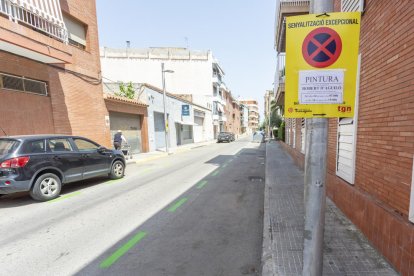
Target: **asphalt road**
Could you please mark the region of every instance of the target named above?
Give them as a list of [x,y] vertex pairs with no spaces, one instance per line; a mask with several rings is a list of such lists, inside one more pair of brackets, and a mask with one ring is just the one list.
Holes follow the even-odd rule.
[[142,164],[129,165],[123,180],[111,181],[103,178],[71,184],[64,187],[61,197],[53,201],[41,203],[34,202],[26,194],[0,199],[0,275],[194,275],[259,275],[262,239],[264,172],[265,154],[264,144],[251,143],[246,140],[241,140],[228,144],[213,144]]

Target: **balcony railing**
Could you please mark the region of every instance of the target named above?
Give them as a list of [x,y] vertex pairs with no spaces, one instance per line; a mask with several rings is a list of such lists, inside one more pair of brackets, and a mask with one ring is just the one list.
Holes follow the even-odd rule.
[[35,1],[29,0],[0,0],[0,13],[6,15],[12,21],[24,24],[29,26],[40,32],[66,43],[68,40],[67,30],[63,20],[60,4],[59,0],[39,0]]
[[284,12],[290,14],[300,11],[300,12],[309,11],[310,1],[311,0],[276,0],[275,24],[274,34],[275,34],[275,46],[276,50],[278,47],[278,43],[280,43],[280,34],[281,36],[280,24],[283,24],[284,20],[284,17],[282,18]]

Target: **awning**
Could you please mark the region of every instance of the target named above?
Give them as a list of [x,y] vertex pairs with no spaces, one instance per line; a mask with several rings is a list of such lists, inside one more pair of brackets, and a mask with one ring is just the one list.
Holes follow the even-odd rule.
[[182,125],[190,125],[195,126],[196,124],[192,122],[177,121],[174,122]]

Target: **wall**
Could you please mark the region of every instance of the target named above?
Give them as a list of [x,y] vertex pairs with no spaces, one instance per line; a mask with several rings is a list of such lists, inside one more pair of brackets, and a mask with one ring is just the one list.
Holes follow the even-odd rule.
[[[184,122],[193,125],[193,139],[190,141],[181,140],[181,144],[185,144],[189,143],[207,141],[212,139],[212,119],[211,111],[203,108],[195,106],[178,98],[171,97],[170,95],[167,95],[166,100],[166,109],[169,116],[168,120],[169,130],[169,144],[171,148],[177,147],[177,139],[176,132],[181,130],[176,128],[176,122]],[[154,112],[164,113],[163,98],[163,94],[160,92],[146,87],[141,97],[141,100],[147,99],[148,107],[148,124],[149,150],[155,152],[156,148],[154,118]],[[194,108],[207,113],[204,122],[205,130],[199,127],[194,125]],[[182,116],[182,105],[190,105],[190,116]]]
[[[31,116],[33,123],[29,127],[26,120],[14,120],[14,127],[4,122],[6,117],[0,116],[0,125],[4,124],[10,135],[17,134],[50,133],[71,134],[85,136],[106,146],[110,146],[109,128],[105,123],[105,117],[107,113],[102,93],[102,86],[99,82],[100,70],[97,23],[95,1],[69,0],[62,0],[61,5],[63,12],[67,13],[88,25],[87,51],[82,50],[47,37],[22,25],[15,24],[11,25],[8,19],[0,17],[0,23],[5,26],[13,31],[17,30],[18,37],[35,41],[40,41],[47,44],[51,51],[58,49],[68,55],[70,62],[64,65],[59,65],[60,69],[42,63],[5,52],[0,52],[1,72],[19,76],[23,76],[47,82],[49,95],[48,100],[35,98],[31,95],[23,94],[9,94],[1,101],[0,106],[6,106],[10,110],[23,110],[27,115],[37,113],[39,106],[43,106],[45,121],[36,120],[40,115]],[[76,76],[64,69],[88,76],[87,78]],[[33,100],[33,105],[25,104]],[[91,82],[90,78],[96,80]]]
[[[168,48],[163,48],[167,51],[165,55],[159,54],[151,54],[149,49],[129,49],[130,53],[128,58],[125,53],[126,49],[115,49],[103,48],[101,52],[101,60],[103,76],[114,81],[118,81],[140,83],[147,83],[157,87],[162,87],[161,63],[165,64],[165,70],[173,70],[174,73],[165,73],[166,88],[170,93],[177,94],[187,94],[208,95],[212,95],[212,56],[210,52],[204,52],[204,58],[190,59],[189,57],[181,59],[174,59],[168,53]],[[144,51],[146,57],[136,57],[132,52]]]
[[[336,175],[337,129],[338,119],[334,118],[329,120],[327,187],[327,194],[335,203],[340,208],[402,275],[414,275],[414,226],[408,219],[413,168],[414,144],[414,94],[412,93],[414,69],[414,54],[412,47],[414,36],[412,22],[414,7],[409,1],[383,1],[367,0],[361,23],[361,36],[360,47],[361,59],[358,126],[356,134],[356,160],[355,185],[350,184]],[[297,152],[301,150],[285,146],[299,164],[303,162],[303,156]],[[335,7],[339,11],[340,1],[336,0]]]

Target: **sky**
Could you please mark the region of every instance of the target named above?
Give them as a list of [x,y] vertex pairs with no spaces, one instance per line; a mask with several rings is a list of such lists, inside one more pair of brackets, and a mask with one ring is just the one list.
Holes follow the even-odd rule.
[[273,45],[274,40],[275,0],[177,0],[173,1],[163,0],[122,0],[118,1],[110,0],[97,0],[97,10],[100,46],[119,48],[126,47],[126,40],[131,41],[131,48],[166,47],[185,47],[191,50],[211,50],[213,54],[225,72],[224,82],[231,91],[234,97],[251,98],[258,100],[262,120],[263,112],[264,94],[266,90],[272,89],[276,64],[276,55]]

